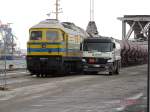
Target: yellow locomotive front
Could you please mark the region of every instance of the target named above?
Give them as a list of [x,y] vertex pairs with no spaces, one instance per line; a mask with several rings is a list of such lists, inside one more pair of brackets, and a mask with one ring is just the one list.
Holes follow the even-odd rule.
[[63,56],[65,55],[65,51],[64,53],[66,47],[65,40],[65,33],[59,29],[47,29],[41,28],[37,29],[34,28],[30,29],[30,39],[27,46],[28,46],[27,52],[28,50],[28,56],[44,56],[42,55],[49,56]]
[[50,73],[65,73],[81,71],[81,61],[82,59],[80,49],[80,45],[81,37],[78,35],[73,35],[76,34],[72,32],[71,34],[67,32],[66,31],[58,22],[54,23],[49,23],[45,22],[34,26],[30,29],[30,38],[27,44],[27,59],[26,57],[27,63],[27,68],[32,74],[36,74],[37,76],[42,75],[50,75]]

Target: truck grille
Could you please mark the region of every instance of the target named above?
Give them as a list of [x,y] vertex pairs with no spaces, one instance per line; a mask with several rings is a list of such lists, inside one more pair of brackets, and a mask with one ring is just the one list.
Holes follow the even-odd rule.
[[[85,59],[87,63],[92,64],[106,64],[108,59],[100,58],[83,58]],[[91,60],[92,60],[92,61],[91,62]]]

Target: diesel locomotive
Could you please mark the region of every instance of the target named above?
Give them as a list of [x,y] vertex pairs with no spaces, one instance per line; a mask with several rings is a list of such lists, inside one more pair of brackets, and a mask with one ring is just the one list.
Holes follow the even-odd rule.
[[37,76],[42,75],[56,74],[61,74],[73,72],[80,72],[82,69],[82,55],[80,45],[84,39],[88,37],[88,34],[81,28],[72,23],[68,22],[59,22],[58,20],[52,19],[47,19],[37,24],[30,28],[29,33],[29,40],[27,43],[27,58],[26,56],[27,64],[27,68],[32,74],[36,74]]

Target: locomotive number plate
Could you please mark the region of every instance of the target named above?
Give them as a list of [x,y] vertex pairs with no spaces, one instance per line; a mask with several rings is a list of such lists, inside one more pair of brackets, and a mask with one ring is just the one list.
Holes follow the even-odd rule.
[[40,60],[48,60],[48,58],[40,58]]

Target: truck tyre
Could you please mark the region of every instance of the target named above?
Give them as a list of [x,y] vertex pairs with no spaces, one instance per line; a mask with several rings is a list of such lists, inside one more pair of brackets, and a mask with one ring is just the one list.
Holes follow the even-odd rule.
[[109,72],[109,75],[113,75],[113,72]]
[[115,73],[116,74],[118,75],[119,73],[119,67],[117,66]]
[[118,63],[115,71],[115,74],[118,75],[120,70],[119,64]]

